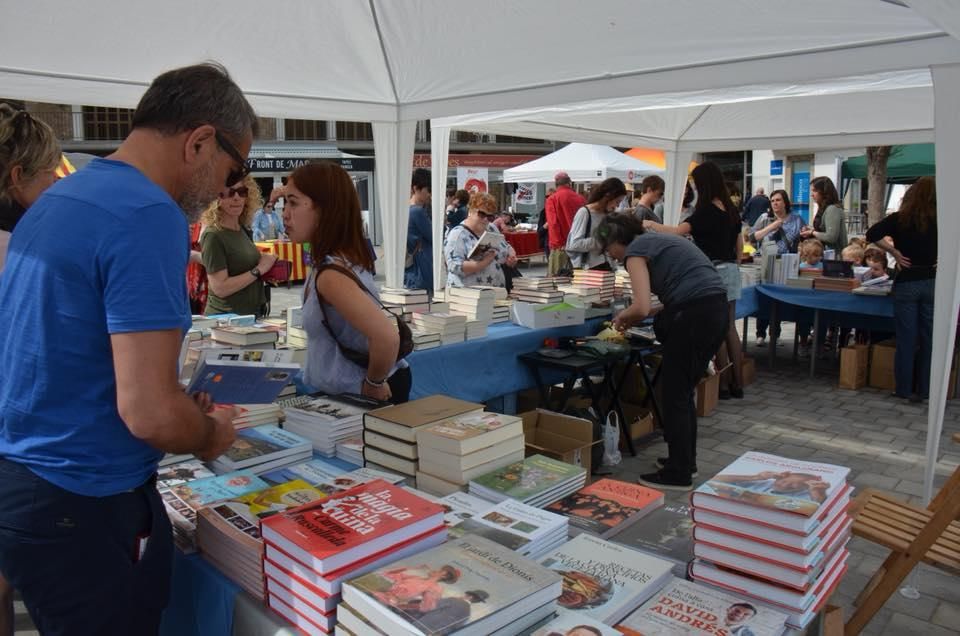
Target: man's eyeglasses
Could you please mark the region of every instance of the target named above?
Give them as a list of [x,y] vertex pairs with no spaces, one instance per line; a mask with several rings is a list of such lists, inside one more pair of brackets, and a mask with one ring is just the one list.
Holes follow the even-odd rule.
[[240,186],[235,188],[231,187],[219,193],[219,197],[222,199],[231,199],[234,195],[238,195],[242,198],[246,198],[249,192],[248,188],[244,186]]
[[246,162],[237,150],[219,131],[215,131],[215,139],[220,148],[239,164],[239,168],[233,170],[228,174],[225,185],[228,186],[237,183],[246,177],[251,172]]

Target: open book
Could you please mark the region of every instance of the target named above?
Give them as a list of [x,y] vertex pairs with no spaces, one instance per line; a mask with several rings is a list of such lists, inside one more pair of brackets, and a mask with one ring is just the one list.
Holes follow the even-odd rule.
[[468,260],[480,260],[488,250],[497,248],[504,239],[502,235],[496,232],[485,231],[467,256]]

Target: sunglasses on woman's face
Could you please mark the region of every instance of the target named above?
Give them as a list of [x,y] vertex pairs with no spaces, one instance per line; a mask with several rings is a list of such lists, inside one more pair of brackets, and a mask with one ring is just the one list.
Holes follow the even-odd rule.
[[493,222],[496,220],[497,216],[498,215],[492,214],[481,213],[482,215],[488,222]]
[[221,199],[229,199],[238,194],[242,198],[247,198],[249,190],[246,186],[240,186],[242,187],[230,188],[218,194]]

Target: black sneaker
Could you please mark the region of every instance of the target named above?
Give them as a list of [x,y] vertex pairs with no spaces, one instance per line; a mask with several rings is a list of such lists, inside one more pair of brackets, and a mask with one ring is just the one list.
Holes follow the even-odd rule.
[[691,477],[685,477],[678,473],[661,470],[660,471],[640,476],[639,482],[654,488],[673,490],[688,491],[692,489],[693,485]]
[[[660,457],[655,460],[655,464],[658,469],[662,469],[666,467],[669,462],[669,457]],[[693,467],[692,477],[695,478],[699,476],[698,468],[695,463]]]

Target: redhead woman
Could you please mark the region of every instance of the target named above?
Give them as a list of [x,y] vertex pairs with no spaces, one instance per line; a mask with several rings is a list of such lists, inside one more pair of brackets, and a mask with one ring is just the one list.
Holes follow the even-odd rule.
[[[400,340],[396,324],[385,315],[378,302],[378,291],[374,282],[372,257],[365,240],[359,199],[350,176],[341,167],[326,163],[310,163],[295,170],[287,181],[283,219],[288,236],[293,243],[310,243],[312,260],[316,268],[304,287],[303,324],[307,334],[307,359],[302,379],[303,389],[328,393],[360,393],[372,398],[398,403],[408,401],[412,375],[407,363],[398,359]],[[366,354],[362,365],[351,352]]]

